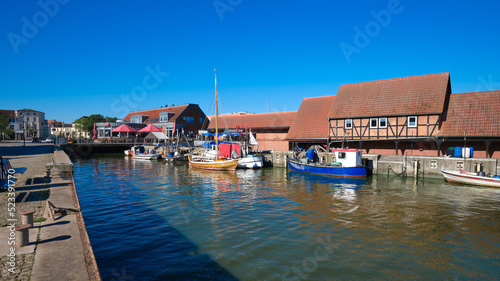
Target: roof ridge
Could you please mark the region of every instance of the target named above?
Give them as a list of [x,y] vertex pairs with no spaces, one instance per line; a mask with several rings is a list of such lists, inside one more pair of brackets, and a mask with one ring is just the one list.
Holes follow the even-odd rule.
[[449,76],[451,72],[441,72],[443,73],[424,74],[420,75],[406,76],[394,78],[382,79],[375,80],[362,82],[358,82],[345,84],[341,84],[340,87],[347,86],[363,84],[376,83],[392,81],[405,80],[420,78],[425,77],[440,76],[445,75]]

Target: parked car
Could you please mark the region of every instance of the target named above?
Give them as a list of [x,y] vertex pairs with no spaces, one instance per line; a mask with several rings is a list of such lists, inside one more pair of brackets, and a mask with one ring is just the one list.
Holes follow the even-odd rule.
[[37,137],[33,138],[32,137],[32,142],[35,143],[40,143],[40,142],[39,138],[35,138]]
[[47,143],[53,143],[53,139],[52,138],[48,138],[44,141]]

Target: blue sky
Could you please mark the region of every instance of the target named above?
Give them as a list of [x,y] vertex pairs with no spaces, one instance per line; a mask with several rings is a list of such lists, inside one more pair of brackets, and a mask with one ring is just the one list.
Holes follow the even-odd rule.
[[357,1],[268,1],[254,0],[116,1],[42,0],[38,1],[4,1],[0,14],[0,60],[0,109],[32,108],[46,113],[46,118],[70,122],[83,115],[97,114],[124,117],[127,112],[175,104],[196,103],[208,114],[213,114],[213,69],[217,68],[218,84],[222,112],[247,111],[257,113],[267,112],[267,102],[271,112],[298,110],[303,97],[334,95],[341,84],[450,71],[453,93],[500,89],[500,23],[498,19],[499,3],[495,1],[425,1],[421,0]]

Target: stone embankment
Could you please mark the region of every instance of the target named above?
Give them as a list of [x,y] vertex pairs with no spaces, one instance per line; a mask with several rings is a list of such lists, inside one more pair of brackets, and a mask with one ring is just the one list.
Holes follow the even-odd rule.
[[[4,227],[0,228],[0,267],[2,280],[101,280],[81,213],[72,173],[72,164],[69,158],[63,151],[52,145],[26,143],[26,147],[21,143],[9,143],[1,142],[0,147],[0,156],[8,159],[13,167],[27,167],[25,174],[16,174],[17,181],[14,186],[15,200],[15,210],[13,218],[7,210],[9,194],[5,189],[0,192],[0,224]],[[14,218],[16,226],[21,224],[20,212],[34,210],[34,226],[29,229],[29,237],[28,244],[21,247],[17,241],[14,249],[9,243],[8,238],[12,234],[8,226]],[[48,207],[48,202],[52,203],[52,207]],[[16,235],[21,235],[16,231]]]

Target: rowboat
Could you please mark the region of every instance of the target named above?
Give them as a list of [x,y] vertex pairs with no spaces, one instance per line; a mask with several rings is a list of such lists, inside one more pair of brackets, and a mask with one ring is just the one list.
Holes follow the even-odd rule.
[[500,177],[496,176],[494,177],[490,177],[483,175],[477,175],[479,174],[465,172],[464,170],[456,171],[445,170],[441,170],[446,180],[449,182],[459,183],[473,185],[493,187],[500,187]]
[[325,175],[329,176],[340,177],[359,178],[366,177],[366,169],[362,164],[362,154],[360,150],[337,149],[333,149],[337,162],[331,163],[319,163],[310,149],[308,152],[308,158],[306,159],[291,158],[287,159],[288,166],[290,170],[300,172]]

